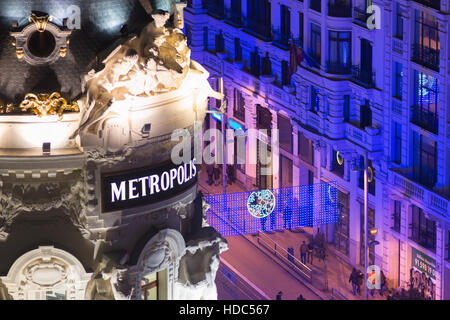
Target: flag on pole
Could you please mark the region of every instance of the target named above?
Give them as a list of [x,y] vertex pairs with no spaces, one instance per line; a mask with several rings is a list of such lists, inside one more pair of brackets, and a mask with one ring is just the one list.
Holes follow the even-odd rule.
[[289,74],[289,81],[294,73],[296,72],[297,68],[301,63],[304,59],[303,49],[298,47],[297,45],[291,43],[290,48],[290,55]]

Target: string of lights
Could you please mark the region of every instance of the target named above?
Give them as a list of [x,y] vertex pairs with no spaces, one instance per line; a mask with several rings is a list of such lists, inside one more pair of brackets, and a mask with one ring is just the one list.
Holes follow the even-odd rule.
[[212,226],[225,237],[246,234],[255,234],[259,231],[266,232],[281,230],[298,229],[304,227],[311,227],[338,222],[338,195],[336,183],[330,182],[284,188],[236,193],[212,195],[205,196],[205,200],[209,203],[210,207],[206,214],[208,224]]

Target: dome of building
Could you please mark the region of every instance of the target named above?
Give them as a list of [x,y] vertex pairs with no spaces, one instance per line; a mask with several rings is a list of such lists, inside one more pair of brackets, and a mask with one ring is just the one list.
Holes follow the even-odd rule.
[[[43,93],[60,92],[66,99],[71,100],[77,98],[81,93],[81,87],[82,75],[95,65],[97,56],[116,41],[130,33],[137,32],[151,19],[138,0],[16,0],[12,1],[0,1],[0,45],[2,49],[0,53],[0,98],[6,103],[20,103],[24,97],[22,93],[37,91]],[[29,18],[33,11],[39,16],[49,15],[51,24],[56,26],[42,35],[35,32],[29,34],[26,43],[30,50],[28,59],[18,59],[11,32],[22,32],[30,23]],[[70,32],[67,36],[68,44],[63,42],[61,46],[67,48],[64,58],[58,58],[60,48],[55,48],[57,52],[56,60],[52,54],[55,44],[55,40],[66,37],[66,32]],[[61,45],[57,40],[57,45]]]

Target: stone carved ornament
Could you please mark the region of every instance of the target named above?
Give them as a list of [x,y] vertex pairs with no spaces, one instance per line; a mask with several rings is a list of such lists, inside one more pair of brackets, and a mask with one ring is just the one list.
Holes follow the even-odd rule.
[[85,300],[130,300],[132,293],[126,281],[123,281],[123,277],[125,269],[118,269],[116,265],[106,256],[103,256],[96,269],[96,270],[87,284],[85,294]]
[[150,249],[145,253],[141,269],[144,270],[143,274],[153,273],[158,271],[176,260],[176,256],[171,253],[173,253],[167,240],[156,240],[152,245]]
[[1,277],[3,282],[3,289],[0,280],[0,299],[40,299],[45,298],[41,295],[47,291],[65,291],[65,298],[70,300],[77,299],[81,299],[80,293],[83,292],[87,282],[91,274],[86,272],[83,266],[77,258],[65,251],[49,246],[42,246],[37,249],[28,252],[19,257],[13,264],[5,277]]
[[[60,185],[53,183],[46,183],[40,184],[38,190],[33,186],[29,184],[23,184],[14,186],[14,192],[9,193],[5,193],[2,187],[0,190],[0,239],[4,239],[8,236],[10,228],[15,218],[22,212],[45,212],[54,209],[61,209],[69,217],[72,222],[80,231],[85,238],[89,238],[91,234],[87,227],[87,219],[85,213],[87,206],[87,196],[83,181],[78,181],[72,184],[67,192],[63,192]],[[45,201],[35,202],[37,201],[27,202],[26,198],[37,192],[47,195],[54,195]]]
[[187,206],[191,203],[185,203],[181,201],[176,203],[170,208],[173,209],[178,216],[183,219],[186,219],[187,217],[188,212],[187,211]]
[[175,285],[175,299],[186,300],[217,300],[217,289],[215,280],[220,261],[218,256],[223,252],[228,250],[228,243],[217,231],[210,227],[207,227],[200,230],[195,239],[188,242],[186,249],[186,253],[180,260],[178,283],[177,281]]
[[209,225],[207,221],[207,218],[206,213],[210,208],[210,206],[208,202],[204,199],[203,194],[202,196],[202,227],[208,227]]
[[100,71],[91,70],[84,78],[86,95],[85,100],[86,109],[82,118],[80,128],[73,134],[73,138],[80,132],[85,129],[90,133],[97,134],[101,121],[109,117],[120,115],[121,110],[113,110],[112,106],[114,102],[127,100],[131,97],[148,97],[178,89],[181,85],[191,67],[190,52],[186,38],[180,29],[164,26],[169,17],[168,13],[161,12],[152,14],[154,21],[148,24],[139,35],[130,39],[115,49],[103,62],[105,67]]

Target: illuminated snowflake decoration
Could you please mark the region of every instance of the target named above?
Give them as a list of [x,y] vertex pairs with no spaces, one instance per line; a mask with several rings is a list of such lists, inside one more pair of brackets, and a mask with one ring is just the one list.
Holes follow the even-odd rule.
[[273,193],[269,190],[263,190],[257,191],[251,193],[247,200],[247,206],[249,213],[253,216],[257,218],[264,218],[271,214],[275,207],[275,197]]

